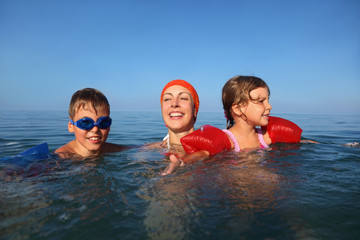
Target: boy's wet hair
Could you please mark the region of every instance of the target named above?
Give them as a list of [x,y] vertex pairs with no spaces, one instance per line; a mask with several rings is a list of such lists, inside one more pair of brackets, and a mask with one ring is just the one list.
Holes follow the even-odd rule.
[[251,99],[250,92],[255,89],[262,87],[267,88],[270,96],[270,90],[267,84],[260,78],[253,76],[235,76],[227,81],[222,90],[222,99],[224,112],[227,119],[227,125],[226,123],[228,129],[234,125],[234,120],[232,116],[232,106],[235,104],[244,105],[242,104],[247,104],[248,101],[255,101],[258,99]]
[[88,105],[92,107],[96,113],[96,115],[100,108],[104,108],[104,106],[109,113],[110,113],[110,106],[108,101],[104,94],[100,91],[96,89],[92,88],[85,88],[80,90],[79,90],[74,93],[71,99],[69,107],[69,115],[71,119],[75,116],[75,113],[81,108],[85,108],[87,104]]

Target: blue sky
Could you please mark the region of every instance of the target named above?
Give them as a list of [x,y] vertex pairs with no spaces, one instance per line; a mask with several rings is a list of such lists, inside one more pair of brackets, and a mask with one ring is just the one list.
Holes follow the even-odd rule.
[[71,96],[76,90],[86,87],[95,87],[106,94],[113,110],[160,110],[159,98],[162,88],[168,81],[179,78],[189,81],[197,89],[200,99],[200,111],[222,111],[221,90],[227,80],[236,75],[255,75],[265,80],[271,88],[271,101],[274,113],[332,113],[347,114],[360,113],[360,0],[306,0],[302,1],[280,0],[256,0],[252,1],[206,0],[121,0],[117,1],[69,0],[0,0],[0,109],[52,109],[67,110]]

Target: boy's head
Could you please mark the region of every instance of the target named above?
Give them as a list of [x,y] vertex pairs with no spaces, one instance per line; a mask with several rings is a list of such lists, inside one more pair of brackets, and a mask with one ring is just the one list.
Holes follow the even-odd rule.
[[104,110],[104,107],[108,112],[109,115],[110,113],[110,107],[109,103],[107,99],[103,93],[96,89],[90,88],[86,88],[79,90],[73,94],[70,104],[69,109],[69,115],[72,120],[74,117],[76,112],[80,109],[84,109],[88,108],[92,109],[97,113],[100,109]]
[[68,131],[75,134],[75,142],[73,151],[82,156],[90,156],[99,155],[102,151],[110,130],[111,121],[110,114],[110,109],[108,101],[104,94],[97,90],[92,88],[86,88],[79,90],[73,94],[70,104],[69,109],[70,120],[68,124]]

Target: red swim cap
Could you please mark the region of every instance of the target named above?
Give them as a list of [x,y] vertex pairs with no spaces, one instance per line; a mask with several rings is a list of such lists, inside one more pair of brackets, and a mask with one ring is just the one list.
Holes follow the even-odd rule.
[[175,85],[179,85],[183,87],[184,87],[189,90],[194,102],[196,112],[198,113],[199,105],[199,98],[197,93],[193,86],[189,83],[184,80],[179,79],[171,81],[167,84],[166,84],[162,91],[160,101],[162,105],[163,95],[166,89],[170,87]]

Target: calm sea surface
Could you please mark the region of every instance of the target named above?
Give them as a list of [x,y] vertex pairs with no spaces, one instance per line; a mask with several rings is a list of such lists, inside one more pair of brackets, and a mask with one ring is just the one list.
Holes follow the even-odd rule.
[[[67,111],[16,111],[0,110],[0,239],[242,239],[360,239],[360,115],[273,115],[288,119],[296,123],[304,130],[302,137],[320,142],[317,144],[274,144],[271,149],[238,154],[230,153],[221,153],[207,160],[184,166],[171,175],[163,177],[159,175],[169,164],[161,151],[148,151],[138,148],[81,161],[60,160],[54,155],[37,158],[16,158],[15,155],[46,141],[52,151],[74,138],[67,130]],[[136,146],[161,140],[167,132],[159,112],[114,112],[110,113],[113,121],[108,142]],[[226,128],[223,113],[199,113],[196,129],[205,123],[221,128]]]

